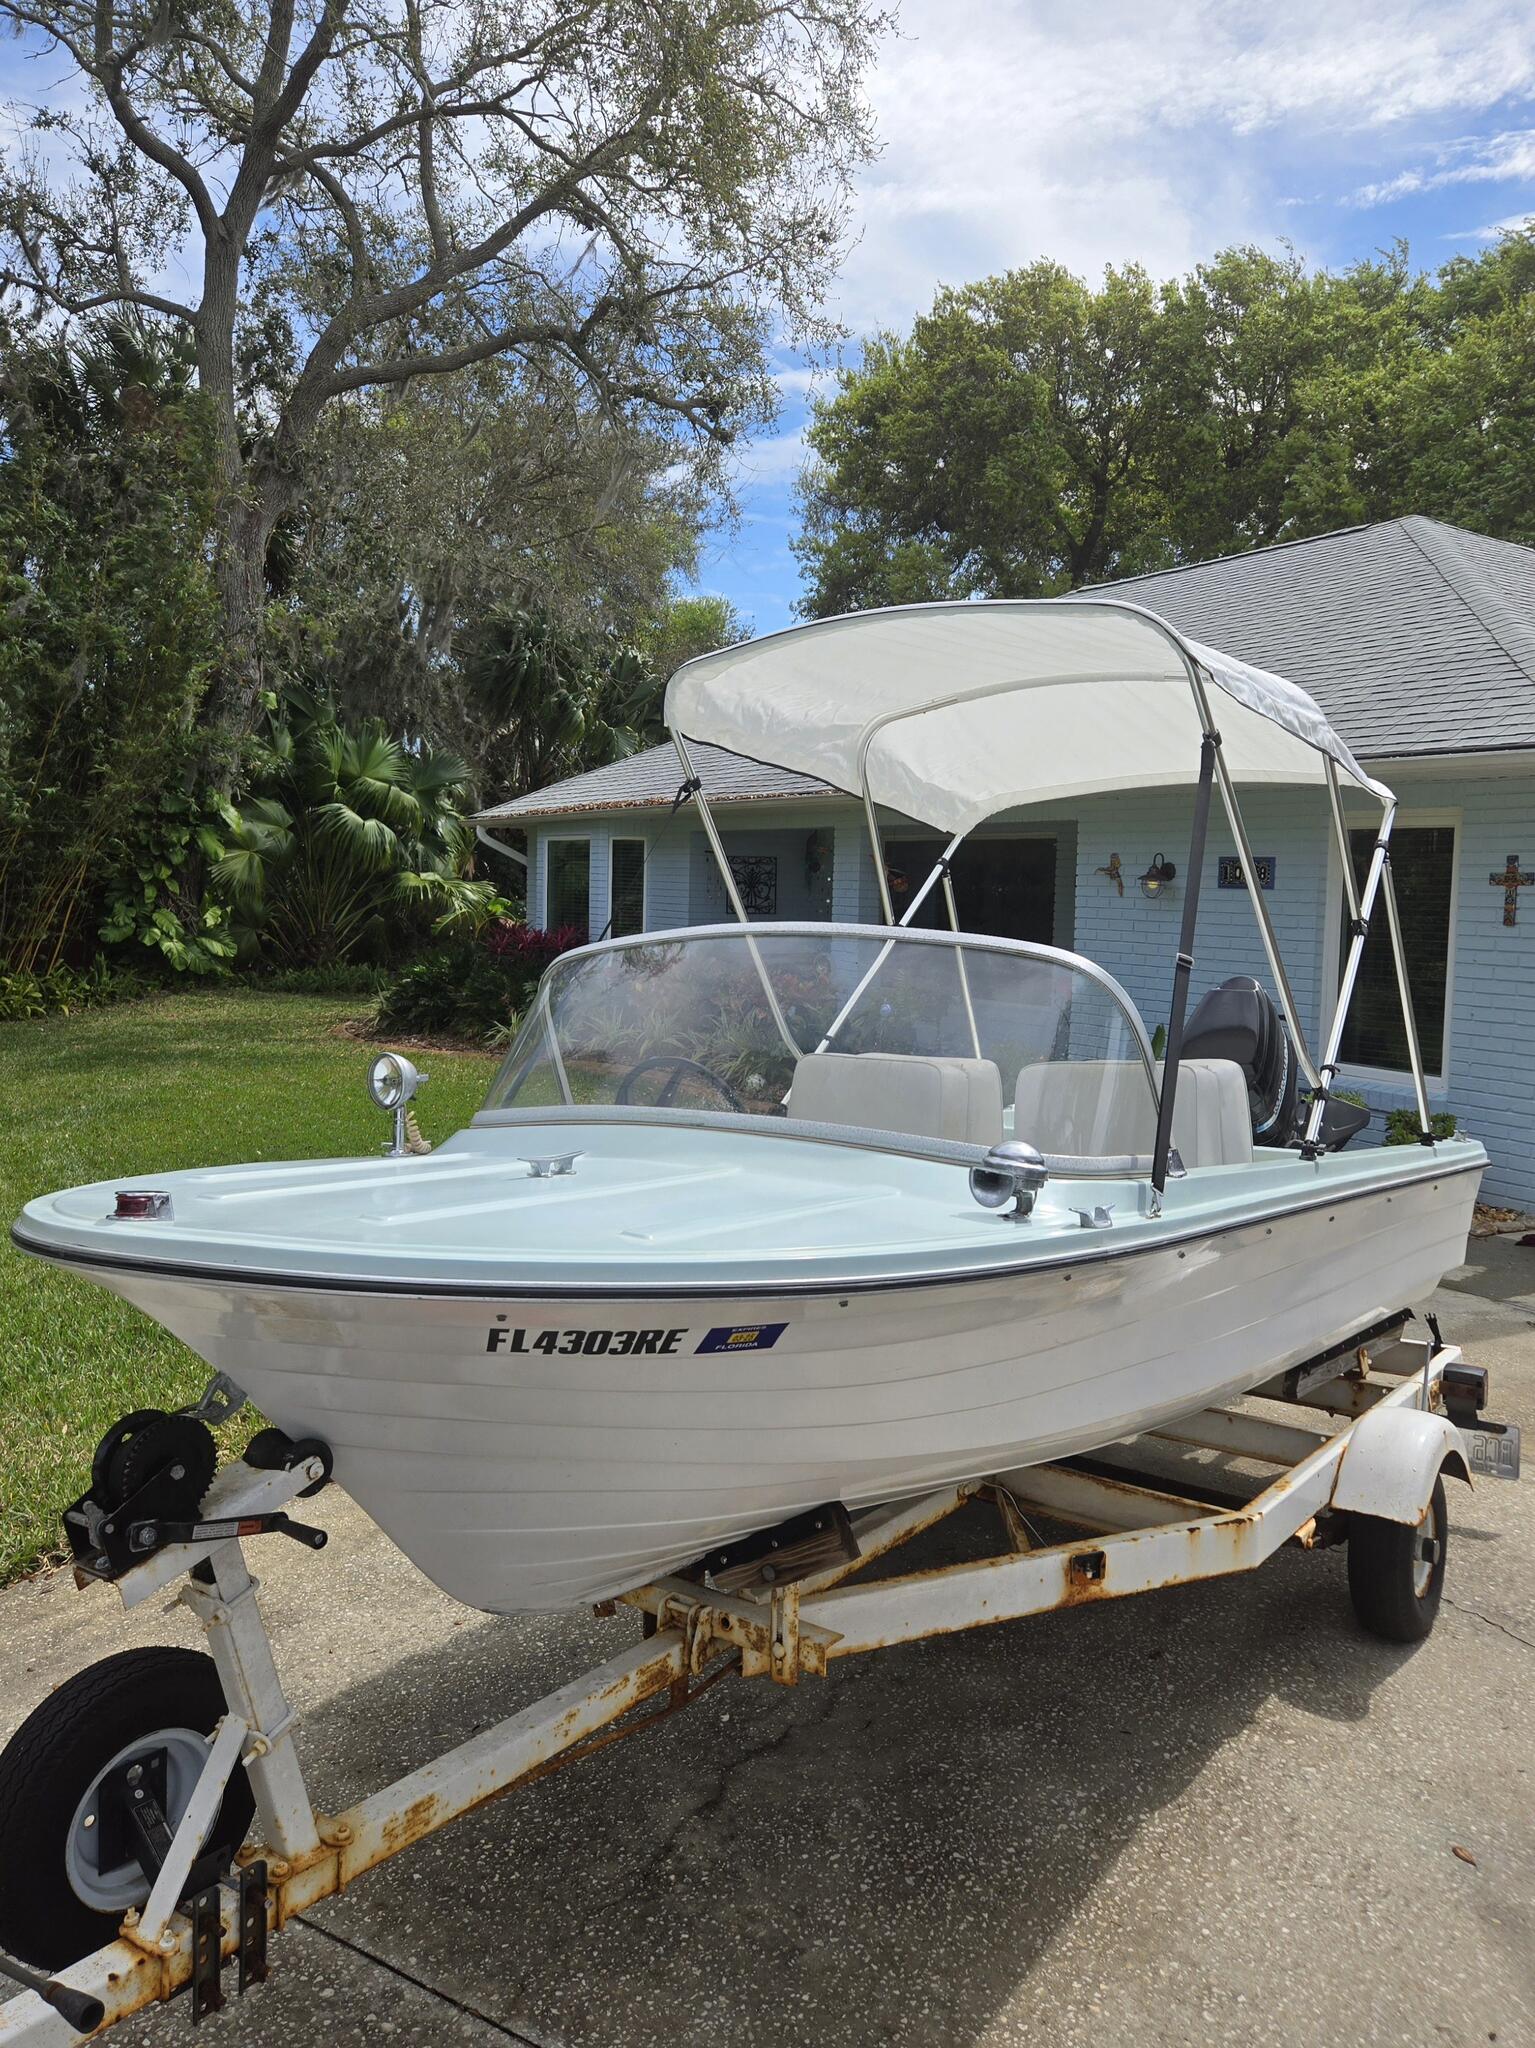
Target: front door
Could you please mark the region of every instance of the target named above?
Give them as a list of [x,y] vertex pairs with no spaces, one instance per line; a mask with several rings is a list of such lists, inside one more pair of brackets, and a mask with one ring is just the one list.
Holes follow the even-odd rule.
[[[1052,838],[998,838],[966,840],[954,857],[951,870],[960,928],[973,932],[1045,944],[1054,942],[1055,910],[1056,841]],[[926,877],[944,847],[938,839],[898,839],[886,843],[896,917]],[[936,887],[919,909],[912,923],[929,928],[947,927],[948,919],[941,888]]]

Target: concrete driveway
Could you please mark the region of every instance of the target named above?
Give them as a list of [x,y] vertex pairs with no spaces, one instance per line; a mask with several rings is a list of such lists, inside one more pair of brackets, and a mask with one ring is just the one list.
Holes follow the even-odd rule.
[[[684,1716],[454,1825],[317,1910],[276,1942],[273,1981],[202,2029],[205,2044],[526,2043],[542,2048],[704,2048],[704,2044],[1090,2044],[1096,2048],[1535,2044],[1535,1475],[1522,1486],[1454,1488],[1446,1600],[1431,1640],[1411,1653],[1362,1636],[1351,1617],[1343,1553],[1283,1553],[1259,1574],[903,1648],[843,1666],[795,1691],[726,1682]],[[332,1811],[621,1648],[632,1621],[490,1621],[443,1600],[344,1499],[317,1501],[334,1539],[321,1558],[280,1543],[255,1548],[315,1797]],[[1,1733],[80,1664],[134,1641],[196,1639],[183,1612],[122,1615],[114,1596],[51,1575],[0,1595]],[[1435,1302],[1447,1335],[1493,1369],[1494,1411],[1535,1435],[1535,1251],[1489,1240]],[[124,2048],[184,2041],[188,2016],[182,2002],[122,2029]],[[928,1545],[932,1562],[965,1540],[948,1533]]]

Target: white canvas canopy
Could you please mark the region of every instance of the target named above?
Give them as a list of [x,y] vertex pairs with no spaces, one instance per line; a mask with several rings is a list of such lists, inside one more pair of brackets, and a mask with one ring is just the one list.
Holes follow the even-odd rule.
[[897,607],[817,622],[698,657],[675,673],[666,692],[666,720],[672,731],[778,767],[804,772],[916,820],[959,835],[1012,806],[1133,789],[1191,784],[1198,780],[1202,724],[1193,678],[1203,677],[1231,779],[1254,784],[1322,784],[1325,758],[1385,803],[1391,794],[1367,776],[1314,700],[1295,684],[1180,636],[1153,614],[1120,602],[1003,601]]

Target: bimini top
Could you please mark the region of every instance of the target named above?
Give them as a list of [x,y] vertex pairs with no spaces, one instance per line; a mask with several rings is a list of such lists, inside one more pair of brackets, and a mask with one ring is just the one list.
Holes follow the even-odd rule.
[[948,832],[962,834],[1007,807],[1107,792],[1193,783],[1198,777],[1202,724],[1197,691],[1204,689],[1233,780],[1257,784],[1319,783],[1326,758],[1384,802],[1391,793],[1368,777],[1314,700],[1294,683],[1184,638],[1148,610],[1114,601],[1000,601],[910,605],[818,621],[696,658],[676,671],[666,693],[666,721],[673,731],[774,766],[810,774],[875,803]]

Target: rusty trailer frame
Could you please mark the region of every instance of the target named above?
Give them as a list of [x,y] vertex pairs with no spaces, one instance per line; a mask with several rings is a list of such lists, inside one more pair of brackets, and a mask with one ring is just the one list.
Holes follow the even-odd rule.
[[[826,1676],[835,1660],[904,1642],[1254,1569],[1290,1542],[1311,1549],[1338,1539],[1350,1511],[1420,1522],[1442,1468],[1470,1477],[1459,1433],[1441,1410],[1440,1381],[1459,1349],[1399,1338],[1374,1354],[1362,1346],[1298,1396],[1278,1380],[1259,1393],[1311,1414],[1309,1422],[1280,1422],[1239,1407],[1211,1407],[1084,1460],[1023,1468],[852,1516],[859,1554],[782,1584],[762,1576],[728,1595],[693,1577],[667,1577],[623,1597],[645,1615],[645,1637],[572,1682],[332,1817],[312,1807],[294,1742],[296,1715],[284,1695],[239,1539],[166,1548],[117,1582],[125,1606],[133,1607],[174,1585],[205,1631],[229,1706],[162,1871],[143,1909],[127,1913],[118,1938],[57,1975],[56,1981],[102,2002],[102,2030],[183,1988],[194,1975],[194,1927],[177,1904],[231,1769],[246,1768],[255,1800],[257,1845],[240,1850],[239,1865],[265,1864],[270,1932],[457,1817],[674,1713],[723,1676],[766,1677],[783,1685]],[[977,1500],[997,1512],[1008,1547],[994,1557],[861,1581],[865,1567]],[[1274,1477],[1238,1503],[1179,1494],[1126,1469],[1155,1450],[1200,1449],[1274,1468]],[[204,1515],[241,1518],[276,1510],[324,1475],[318,1463],[276,1473],[232,1463],[216,1477]],[[0,2048],[61,2048],[82,2036],[33,1990],[0,2006]],[[240,1950],[239,1892],[220,1889],[222,1955]],[[1086,1531],[1065,1543],[1040,1540],[1036,1519]]]

